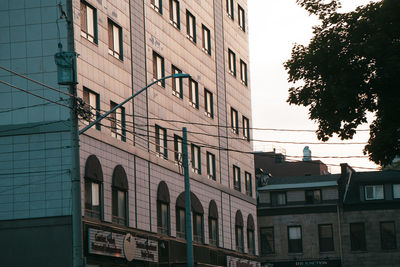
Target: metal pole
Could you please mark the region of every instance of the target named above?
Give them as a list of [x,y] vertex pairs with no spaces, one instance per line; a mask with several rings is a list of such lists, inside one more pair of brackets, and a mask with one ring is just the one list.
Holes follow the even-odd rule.
[[75,113],[76,107],[75,97],[76,95],[76,86],[71,84],[70,89],[71,96],[70,99],[71,112],[70,110],[71,124],[71,130],[72,146],[73,154],[71,179],[72,195],[72,221],[73,243],[73,267],[79,267],[83,266],[82,251],[82,232],[81,217],[82,219],[81,210],[81,199],[80,176],[80,168],[79,145],[79,140],[78,121],[76,111]]
[[191,212],[190,189],[189,173],[188,160],[187,135],[187,131],[186,127],[183,127],[183,149],[182,147],[183,155],[184,176],[185,188],[185,218],[186,230],[187,252],[187,267],[194,267],[193,258],[193,252],[192,235]]

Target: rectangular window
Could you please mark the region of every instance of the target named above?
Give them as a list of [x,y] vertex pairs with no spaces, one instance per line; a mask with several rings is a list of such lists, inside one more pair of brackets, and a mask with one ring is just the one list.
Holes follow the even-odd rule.
[[176,27],[176,28],[180,29],[180,4],[178,0],[170,0],[170,23]]
[[233,20],[234,20],[234,13],[233,0],[226,0],[226,11],[228,16]]
[[108,20],[108,28],[109,54],[121,60],[123,59],[123,48],[122,43],[123,45],[122,38],[122,28],[118,25],[109,19]]
[[203,47],[203,51],[210,55],[211,55],[211,43],[210,30],[204,25],[202,25],[202,33]]
[[125,225],[127,224],[126,217],[127,212],[126,209],[126,197],[127,193],[118,189],[114,187],[112,189],[112,221],[115,223]]
[[157,208],[158,216],[157,214],[158,233],[168,235],[170,232],[169,212],[169,203],[163,202],[159,200],[157,202],[158,207]]
[[186,9],[186,14],[187,32],[187,38],[189,38],[192,42],[196,43],[196,21],[195,17],[192,13],[187,10]]
[[291,253],[300,253],[303,251],[302,248],[302,235],[301,226],[288,226],[288,252]]
[[247,231],[247,238],[248,252],[249,254],[254,255],[255,253],[255,246],[254,231],[249,229]]
[[393,184],[393,199],[399,199],[400,197],[400,184]]
[[333,234],[332,225],[330,224],[326,225],[319,225],[318,228],[319,238],[319,242],[320,252],[323,252],[334,251],[334,245]]
[[203,243],[203,218],[202,214],[196,213],[194,211],[193,216],[193,240],[194,242]]
[[271,254],[275,252],[274,249],[274,228],[272,227],[268,227],[264,228],[260,228],[260,234],[261,254],[264,255]]
[[97,182],[86,179],[85,180],[85,216],[96,218],[100,219],[101,215],[101,201],[100,196],[101,184]]
[[174,135],[174,140],[175,162],[180,166],[184,165],[183,164],[183,156],[182,158],[183,152],[183,139],[179,136],[178,135]]
[[[85,87],[83,87],[83,100],[85,103],[85,109],[86,113],[88,116],[84,122],[88,124],[96,119],[100,116],[100,98],[98,94],[90,90]],[[100,131],[100,123],[99,123],[97,124],[96,125],[96,129]]]
[[240,168],[234,165],[233,166],[233,179],[234,189],[240,191],[241,191],[241,181],[240,172]]
[[201,160],[200,147],[197,146],[193,144],[191,145],[192,167],[193,172],[200,174],[201,174]]
[[239,134],[238,119],[238,113],[235,109],[231,107],[231,127],[232,131],[236,134]]
[[[126,141],[126,136],[125,115],[125,109],[124,107],[120,107],[110,114],[111,128],[111,136],[119,140]],[[117,104],[113,102],[110,102],[110,107],[111,109],[116,108]]]
[[217,220],[218,219],[209,217],[209,244],[215,246],[219,245],[218,244],[218,229]]
[[[154,81],[162,78],[165,76],[164,59],[164,58],[154,51],[153,52],[153,77]],[[158,82],[158,85],[165,87],[165,80],[163,80]]]
[[238,23],[240,28],[244,33],[245,31],[245,12],[243,8],[239,5],[238,6]]
[[199,103],[198,88],[198,84],[197,82],[190,78],[189,81],[189,101],[192,106],[197,109],[199,109]]
[[270,194],[271,202],[271,206],[281,206],[286,205],[286,192],[271,192]]
[[237,251],[242,252],[244,252],[244,240],[243,227],[238,225],[235,226],[236,240],[236,247]]
[[365,228],[364,223],[351,223],[350,226],[350,232],[351,250],[354,251],[366,251],[366,247]]
[[246,87],[248,82],[247,75],[247,64],[242,60],[240,60],[240,73],[241,83],[245,85]]
[[185,209],[177,207],[176,208],[176,234],[177,238],[186,238],[186,234],[185,217]]
[[161,14],[162,14],[162,0],[151,0],[151,7],[155,10]]
[[317,189],[313,190],[306,190],[305,193],[305,199],[307,204],[316,204],[321,203],[321,190]]
[[161,127],[157,125],[155,125],[155,137],[156,149],[157,155],[166,159],[168,158],[167,139],[167,133],[166,129]]
[[250,173],[249,172],[245,172],[245,185],[246,193],[248,196],[252,196],[252,177]]
[[205,115],[211,118],[213,118],[213,95],[210,91],[205,88],[204,91],[205,110]]
[[229,73],[236,77],[236,56],[234,52],[232,50],[228,49],[229,71]]
[[216,162],[215,159],[215,155],[209,152],[207,152],[207,172],[208,178],[215,180],[216,180],[216,170],[215,166]]
[[380,222],[381,241],[381,245],[382,249],[387,250],[397,249],[396,235],[395,226],[395,222],[391,221],[393,222]]
[[86,2],[85,1],[81,1],[80,5],[81,13],[81,36],[97,44],[98,40],[97,39],[97,10]]
[[249,119],[244,116],[243,117],[243,137],[248,141],[250,141],[250,137],[249,124]]
[[[183,97],[183,82],[182,78],[173,78],[172,81],[172,94],[182,99]],[[182,73],[182,71],[173,65],[172,64],[171,70],[172,68],[172,74],[175,74]]]
[[384,198],[384,192],[383,185],[365,185],[364,188],[365,200],[383,200]]

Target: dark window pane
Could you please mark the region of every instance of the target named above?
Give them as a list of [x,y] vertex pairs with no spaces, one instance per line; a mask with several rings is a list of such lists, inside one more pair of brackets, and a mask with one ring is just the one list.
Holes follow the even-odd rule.
[[290,253],[293,253],[302,252],[302,238],[301,227],[299,226],[291,226],[293,227],[288,227],[288,248]]
[[268,227],[270,228],[261,228],[260,230],[261,248],[261,252],[263,255],[268,254],[274,253],[274,231],[273,227]]
[[366,249],[365,230],[364,223],[353,223],[351,224],[350,225],[350,230],[351,250],[353,251],[365,251]]
[[334,250],[333,235],[332,229],[332,225],[319,225],[319,239],[320,251],[323,252],[328,251],[332,251]]
[[380,224],[381,228],[381,245],[382,249],[391,250],[389,249],[394,249],[397,247],[396,240],[395,223],[393,222],[383,222]]

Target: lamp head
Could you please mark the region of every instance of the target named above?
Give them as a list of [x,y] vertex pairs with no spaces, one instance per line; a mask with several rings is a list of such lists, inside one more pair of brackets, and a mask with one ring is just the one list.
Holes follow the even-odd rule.
[[191,77],[190,74],[184,73],[178,73],[171,75],[175,78],[189,78]]

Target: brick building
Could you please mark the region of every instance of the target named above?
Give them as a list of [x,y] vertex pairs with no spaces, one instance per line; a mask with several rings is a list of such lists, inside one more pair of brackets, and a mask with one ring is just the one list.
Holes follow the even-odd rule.
[[[79,137],[79,159],[82,217],[82,250],[88,266],[172,266],[185,265],[184,186],[181,168],[182,126],[188,129],[192,214],[195,263],[220,266],[240,262],[255,265],[258,241],[253,156],[234,151],[249,151],[253,148],[250,139],[251,114],[247,14],[247,0],[217,0],[211,1],[179,0],[44,0],[38,1],[0,0],[0,65],[54,88],[44,87],[3,69],[0,73],[0,80],[44,97],[40,99],[2,83],[0,87],[1,98],[0,129],[1,170],[0,213],[0,235],[9,241],[0,245],[5,266],[72,266],[73,247],[71,179],[76,158],[67,86],[58,86],[54,55],[58,50],[57,44],[61,43],[65,50],[77,52],[77,96],[85,101],[88,119],[80,118],[79,128],[157,79],[180,72],[191,74],[191,79],[168,79],[154,85]],[[132,238],[135,248],[130,249]]]
[[273,177],[289,177],[309,175],[322,175],[329,174],[328,166],[319,160],[314,160],[310,159],[305,161],[288,161],[284,153],[273,151],[269,152],[255,152],[254,157],[256,170],[261,173],[269,174]]
[[398,243],[400,235],[397,229],[400,224],[400,216],[398,212],[400,207],[400,173],[395,171],[367,172],[356,172],[346,164],[342,164],[342,173],[335,175],[269,178],[266,185],[258,189],[259,195],[258,217],[260,238],[260,258],[263,266],[392,266],[396,266],[400,263]]

